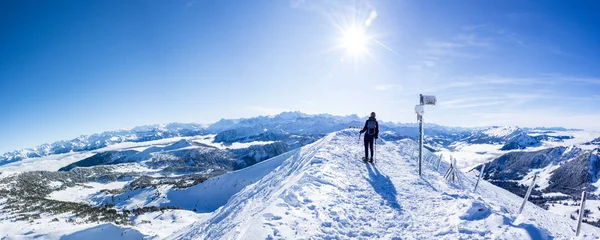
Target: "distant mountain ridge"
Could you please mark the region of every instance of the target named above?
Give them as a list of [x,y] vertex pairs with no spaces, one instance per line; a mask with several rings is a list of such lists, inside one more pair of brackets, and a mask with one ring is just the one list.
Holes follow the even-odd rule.
[[[327,114],[307,114],[299,112],[284,112],[277,115],[237,119],[222,119],[212,124],[204,125],[193,123],[176,123],[142,126],[127,130],[118,130],[89,135],[83,135],[74,139],[45,144],[32,148],[23,149],[5,153],[0,156],[0,166],[25,159],[72,152],[90,151],[125,142],[143,142],[176,137],[183,137],[216,134],[214,142],[228,144],[235,142],[270,141],[293,141],[295,136],[303,136],[315,140],[322,137],[326,134],[352,126],[362,126],[366,117],[362,118],[356,115],[338,116]],[[470,143],[486,142],[506,144],[502,150],[521,149],[539,144],[542,137],[532,137],[527,134],[527,130],[516,127],[508,128],[497,127],[487,128],[474,128],[448,127],[427,122],[425,143],[434,149],[447,146],[454,142],[464,140]],[[397,123],[380,121],[380,132],[391,131],[397,134],[388,136],[396,138],[409,137],[414,139],[418,138],[418,123]],[[549,131],[563,128],[541,128]],[[310,142],[304,142],[299,145],[291,144],[298,147]]]
[[178,137],[196,136],[210,134],[217,134],[216,142],[228,143],[237,142],[248,142],[256,140],[284,140],[291,135],[295,134],[304,135],[317,135],[318,139],[325,134],[345,128],[351,125],[361,125],[363,120],[356,115],[342,116],[336,116],[328,114],[320,114],[314,115],[297,112],[284,112],[274,116],[260,116],[251,118],[233,119],[222,119],[215,123],[207,125],[192,123],[175,123],[156,125],[139,126],[128,130],[118,130],[89,135],[83,135],[75,139],[59,141],[53,143],[40,145],[34,148],[29,148],[8,152],[0,156],[0,166],[25,159],[65,153],[95,150],[115,144],[126,142],[143,142]]
[[75,139],[59,141],[49,144],[43,144],[34,148],[30,148],[4,153],[0,158],[0,165],[6,164],[24,159],[71,152],[88,151],[98,149],[119,143],[128,142],[143,142],[162,139],[175,137],[203,135],[208,133],[201,124],[190,123],[172,123],[160,125],[152,125],[136,127],[130,130],[121,130],[109,131],[97,134],[87,135],[83,135]]

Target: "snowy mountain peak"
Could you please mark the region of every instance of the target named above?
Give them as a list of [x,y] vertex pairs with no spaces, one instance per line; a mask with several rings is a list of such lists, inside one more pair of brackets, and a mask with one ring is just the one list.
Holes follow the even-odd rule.
[[170,145],[162,149],[165,151],[173,150],[175,149],[179,149],[191,146],[194,144],[188,140],[184,139],[181,140]]
[[491,137],[505,137],[521,133],[524,131],[520,128],[515,126],[512,126],[508,127],[493,127],[482,132],[485,134]]
[[291,120],[292,119],[296,119],[302,117],[309,116],[306,114],[302,113],[298,111],[291,111],[289,112],[283,112],[277,115],[273,116],[275,118]]

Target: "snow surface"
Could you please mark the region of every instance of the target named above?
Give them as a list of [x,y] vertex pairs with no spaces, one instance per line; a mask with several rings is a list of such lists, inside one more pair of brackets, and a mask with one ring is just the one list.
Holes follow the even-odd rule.
[[89,182],[84,184],[80,184],[74,187],[69,187],[65,189],[59,191],[55,191],[49,194],[46,198],[61,201],[72,202],[76,202],[90,204],[94,203],[89,200],[90,196],[96,194],[102,190],[106,189],[110,190],[115,189],[121,189],[130,182],[128,181],[118,181],[114,182],[103,183],[93,182]]
[[[84,223],[73,214],[40,214],[40,218],[26,223],[8,218],[10,214],[2,211],[0,206],[0,239],[4,240],[23,239],[113,239],[117,240],[124,239],[163,239],[184,227],[196,221],[203,221],[210,215],[206,213],[202,214],[195,213],[191,211],[166,209],[161,211],[146,213],[138,216],[132,217],[133,226],[119,226],[108,223]],[[75,223],[68,222],[68,220],[75,220]],[[4,200],[0,200],[0,205],[2,205]]]
[[[33,220],[25,225],[23,221],[14,221],[6,218],[0,213],[0,239],[5,240],[36,239],[75,239],[79,240],[84,239],[113,239],[118,240],[133,239],[140,240],[143,236],[139,231],[128,226],[118,226],[113,224],[107,223],[100,224],[96,223],[77,223],[77,224],[66,222],[66,220],[75,217],[71,214],[62,214],[56,215],[42,214],[40,219]],[[55,219],[59,221],[52,221]]]
[[136,240],[143,239],[144,235],[138,231],[134,229],[130,229],[117,226],[113,224],[107,223],[90,228],[86,229],[63,236],[59,239],[64,240],[80,240],[84,239],[89,240],[98,240],[115,239],[132,240]]
[[147,236],[153,236],[158,239],[163,239],[184,227],[197,221],[204,221],[209,217],[209,213],[199,214],[184,210],[164,210],[159,212],[154,212],[148,213],[135,217],[133,221],[136,230]]
[[[344,131],[331,134],[319,141],[304,147],[287,158],[279,166],[256,183],[249,185],[231,198],[205,221],[199,221],[170,236],[169,239],[292,239],[303,238],[348,239],[370,239],[375,238],[398,239],[566,239],[574,237],[575,221],[549,212],[529,203],[521,216],[515,215],[522,199],[504,190],[485,182],[481,183],[477,193],[472,193],[473,181],[459,173],[463,184],[450,184],[440,176],[449,166],[443,162],[440,172],[432,170],[436,163],[425,163],[423,177],[417,175],[417,166],[411,151],[416,147],[415,141],[378,142],[375,165],[364,164],[357,159],[362,153],[356,142],[355,131]],[[600,235],[600,230],[584,224],[582,239],[597,239]],[[245,170],[236,173],[241,176]]]
[[438,152],[444,155],[444,159],[448,160],[452,157],[457,160],[457,164],[460,169],[464,171],[470,170],[479,165],[490,161],[508,152],[499,150],[503,146],[500,144],[470,144],[461,142],[454,145],[454,150],[442,149]]
[[519,128],[515,126],[510,126],[512,127],[494,127],[486,130],[482,132],[482,133],[492,137],[505,137],[513,133],[518,130],[519,130]]
[[6,171],[9,172],[15,172],[38,171],[57,171],[62,167],[89,157],[93,156],[96,152],[77,152],[73,153],[67,153],[63,154],[49,155],[44,157],[36,158],[30,158],[11,163],[4,165],[0,165],[0,172]]
[[[579,217],[577,212],[580,208],[580,201],[564,200],[559,203],[550,204],[549,211],[565,217]],[[590,211],[588,221],[596,221],[600,220],[600,200],[586,200],[585,209]],[[568,205],[563,205],[566,203]]]
[[[524,186],[528,186],[530,185],[533,178],[537,173],[538,177],[536,180],[536,190],[543,190],[549,186],[550,185],[550,181],[549,181],[552,176],[553,172],[554,171],[560,167],[560,165],[556,164],[552,164],[542,169],[532,169],[528,174],[524,176],[522,180],[516,181],[520,184]],[[552,196],[547,194],[546,194],[545,196]]]
[[118,210],[139,208],[146,206],[154,206],[158,207],[173,206],[179,207],[201,213],[212,212],[226,204],[230,197],[242,190],[246,186],[255,183],[281,165],[281,163],[299,150],[295,150],[254,165],[245,169],[232,172],[209,179],[199,184],[186,189],[176,189],[171,186],[161,186],[157,188],[149,188],[137,189],[133,191],[120,194],[114,197],[115,202],[112,201],[113,195],[101,193],[90,195],[83,201],[97,205],[104,203],[114,204]]
[[257,145],[259,146],[264,145],[275,143],[275,141],[264,141],[242,142],[244,143],[238,142],[234,142],[230,144],[216,143],[215,144],[214,140],[217,135],[215,134],[211,134],[203,136],[193,138],[194,142],[200,143],[214,147],[224,150],[227,149],[242,149]]
[[547,135],[552,136],[572,136],[572,139],[566,139],[561,142],[544,142],[546,148],[548,147],[563,146],[567,146],[574,145],[583,149],[589,150],[594,149],[600,147],[600,146],[596,145],[585,145],[583,144],[591,141],[596,138],[600,137],[600,132],[594,131],[572,130],[566,131],[555,131],[551,133],[547,133]]

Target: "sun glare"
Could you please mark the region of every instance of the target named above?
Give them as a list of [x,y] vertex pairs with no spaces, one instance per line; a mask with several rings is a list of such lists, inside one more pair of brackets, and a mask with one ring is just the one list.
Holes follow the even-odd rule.
[[344,30],[343,29],[343,33],[341,43],[342,47],[351,55],[357,55],[362,54],[367,52],[367,46],[369,38],[365,33],[364,29],[357,27],[351,27]]

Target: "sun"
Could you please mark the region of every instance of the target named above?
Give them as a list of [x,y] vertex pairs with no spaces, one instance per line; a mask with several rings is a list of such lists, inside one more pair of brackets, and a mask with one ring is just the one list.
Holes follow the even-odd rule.
[[342,30],[341,47],[345,49],[348,54],[353,55],[358,55],[362,54],[367,53],[367,47],[369,40],[369,38],[365,32],[363,28],[353,26]]

